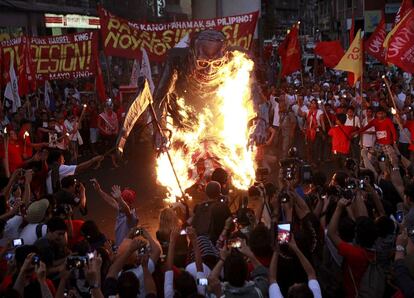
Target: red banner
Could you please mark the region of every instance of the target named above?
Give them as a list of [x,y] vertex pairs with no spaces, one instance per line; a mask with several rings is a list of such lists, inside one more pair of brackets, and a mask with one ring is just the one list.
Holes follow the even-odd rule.
[[377,26],[375,30],[366,42],[365,41],[364,47],[365,51],[372,56],[382,63],[385,64],[385,50],[383,46],[384,41],[387,34],[386,30],[385,15],[383,11],[382,16],[380,23]]
[[8,40],[0,42],[2,58],[1,60],[2,66],[1,64],[2,76],[2,85],[5,86],[10,79],[9,77],[10,61],[13,61],[16,74],[19,75],[24,69],[25,54],[28,51],[25,51],[25,47],[28,41],[27,37],[21,37],[15,38]]
[[395,65],[399,67],[403,70],[407,72],[414,73],[414,9],[411,9],[399,24],[398,28],[391,37],[388,44],[386,61]]
[[112,14],[107,10],[99,8],[101,31],[105,54],[109,56],[116,56],[129,58],[131,59],[140,58],[142,54],[141,47],[146,50],[150,59],[154,61],[163,61],[168,50],[172,48],[183,38],[187,35],[207,28],[222,31],[226,36],[228,46],[239,46],[246,49],[250,48],[252,42],[258,16],[258,12],[220,18],[172,22],[164,23],[137,23],[126,20]]
[[98,34],[92,31],[66,35],[43,37],[32,37],[30,43],[32,61],[36,75],[36,80],[41,81],[48,80],[71,79],[76,79],[89,77],[96,74],[96,64],[95,60],[97,56]]

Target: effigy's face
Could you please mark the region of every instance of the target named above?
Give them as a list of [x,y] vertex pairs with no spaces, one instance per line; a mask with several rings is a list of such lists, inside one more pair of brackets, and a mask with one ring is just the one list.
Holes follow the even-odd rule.
[[195,78],[199,81],[206,84],[213,83],[217,79],[220,69],[227,61],[224,49],[224,42],[218,41],[204,40],[200,40],[195,43],[194,50],[195,60],[194,70]]

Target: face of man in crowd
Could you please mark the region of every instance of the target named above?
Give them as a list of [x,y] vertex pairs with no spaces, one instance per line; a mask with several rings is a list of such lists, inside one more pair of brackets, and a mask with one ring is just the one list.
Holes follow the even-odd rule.
[[349,118],[353,118],[354,116],[354,111],[352,109],[348,109],[347,112],[348,119]]
[[377,119],[381,120],[385,119],[386,115],[385,112],[382,111],[378,111],[376,114]]
[[48,232],[47,236],[49,241],[54,244],[61,246],[65,246],[67,243],[67,232],[63,230],[59,230],[52,232]]

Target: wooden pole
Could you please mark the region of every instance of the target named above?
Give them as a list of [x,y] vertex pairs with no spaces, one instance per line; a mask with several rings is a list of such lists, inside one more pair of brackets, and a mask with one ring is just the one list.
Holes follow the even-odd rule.
[[[111,73],[108,57],[104,54],[106,66],[107,68],[107,76],[109,88],[110,95],[109,97],[111,98],[113,94],[112,91]],[[98,62],[99,64],[99,61]]]

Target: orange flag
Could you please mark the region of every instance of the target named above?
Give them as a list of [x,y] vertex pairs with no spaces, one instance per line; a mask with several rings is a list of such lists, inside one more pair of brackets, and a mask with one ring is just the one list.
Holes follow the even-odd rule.
[[351,72],[353,73],[353,81],[348,83],[352,86],[354,86],[356,82],[361,76],[363,72],[363,52],[362,45],[361,30],[358,31],[354,39],[349,48],[338,64],[334,69],[339,70]]

